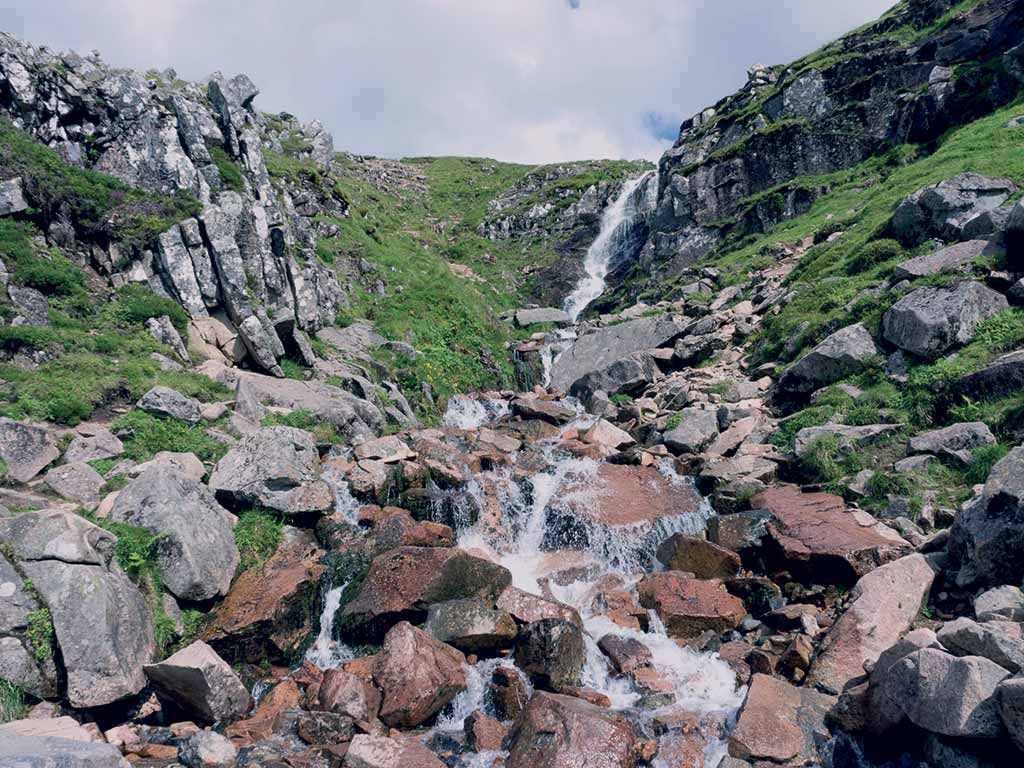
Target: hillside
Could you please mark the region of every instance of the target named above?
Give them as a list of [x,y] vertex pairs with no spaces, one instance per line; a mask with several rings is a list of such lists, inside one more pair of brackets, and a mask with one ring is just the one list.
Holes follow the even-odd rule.
[[746,86],[685,122],[661,162],[585,160],[533,167],[471,157],[375,158],[338,150],[323,125],[258,109],[258,88],[244,74],[185,83],[172,71],[137,73],[0,35],[0,766],[82,768],[747,768],[1011,768],[1024,751],[1024,4],[1010,0],[903,0],[881,18],[788,65],[751,67]]

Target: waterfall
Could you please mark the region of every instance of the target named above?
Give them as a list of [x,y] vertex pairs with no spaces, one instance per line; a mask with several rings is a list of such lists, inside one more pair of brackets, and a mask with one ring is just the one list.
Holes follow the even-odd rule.
[[332,634],[334,619],[340,605],[341,597],[349,582],[347,582],[329,590],[325,596],[323,609],[320,618],[320,629],[317,639],[307,652],[305,658],[316,666],[323,670],[335,668],[355,657],[352,651],[347,645],[333,639]]
[[634,194],[638,188],[652,172],[648,173],[625,182],[620,193],[613,203],[606,208],[602,215],[599,234],[588,249],[584,260],[585,276],[565,301],[564,307],[573,323],[577,322],[579,317],[589,304],[605,291],[605,280],[617,246],[620,242],[623,231],[632,223],[640,212],[640,207],[634,198]]

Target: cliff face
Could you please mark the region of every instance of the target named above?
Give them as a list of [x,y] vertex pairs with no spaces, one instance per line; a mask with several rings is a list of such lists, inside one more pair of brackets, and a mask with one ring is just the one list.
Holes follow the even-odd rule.
[[646,221],[648,235],[611,278],[626,299],[672,276],[719,248],[727,237],[765,231],[784,220],[807,211],[814,199],[829,188],[816,177],[842,170],[904,143],[928,144],[952,128],[964,124],[1014,99],[1024,81],[1024,6],[1012,0],[954,3],[944,0],[908,0],[877,21],[788,66],[752,66],[745,87],[682,123],[678,140],[659,161],[657,205]]
[[[158,235],[157,242],[127,243],[110,236],[111,226],[88,227],[69,203],[46,199],[45,180],[26,178],[30,204],[42,208],[48,236],[83,265],[89,264],[115,286],[138,281],[180,302],[194,320],[217,316],[236,326],[253,360],[262,368],[280,374],[278,362],[287,347],[306,344],[302,334],[329,325],[348,300],[334,272],[314,258],[318,226],[313,217],[321,213],[343,214],[347,203],[311,180],[331,166],[334,154],[331,137],[316,122],[301,126],[288,117],[268,119],[252,107],[258,89],[244,74],[228,79],[216,73],[203,84],[184,83],[171,71],[145,74],[110,68],[97,57],[50,53],[5,35],[0,36],[0,112],[72,165],[104,173],[142,192],[198,201],[192,215]],[[304,170],[273,182],[267,166],[276,163]]]

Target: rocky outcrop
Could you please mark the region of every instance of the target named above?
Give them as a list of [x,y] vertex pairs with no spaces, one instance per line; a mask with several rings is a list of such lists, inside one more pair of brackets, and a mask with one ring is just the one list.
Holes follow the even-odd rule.
[[193,716],[210,723],[237,719],[245,715],[252,705],[252,700],[242,682],[227,663],[217,655],[215,651],[202,641],[196,641],[159,663],[145,666],[145,673],[161,694],[166,696]]
[[806,395],[820,388],[859,372],[869,360],[880,353],[871,335],[864,326],[858,323],[839,330],[824,340],[785,372],[779,380],[778,390],[788,396]]
[[41,471],[60,456],[60,452],[52,435],[41,427],[20,423],[3,416],[0,420],[0,458],[7,467],[6,475],[15,481],[23,483],[30,481]]
[[897,239],[910,248],[934,238],[949,242],[959,240],[965,228],[974,219],[997,208],[1018,188],[1009,179],[993,179],[966,172],[916,192],[901,202],[894,214],[890,226]]
[[903,350],[924,358],[934,358],[957,346],[970,342],[979,323],[1009,307],[1006,297],[976,282],[963,282],[952,288],[919,288],[901,299],[883,316],[883,332],[886,340]]
[[172,418],[191,424],[197,424],[201,419],[201,404],[195,399],[186,397],[175,390],[162,386],[157,386],[148,391],[137,403],[139,409],[157,416]]

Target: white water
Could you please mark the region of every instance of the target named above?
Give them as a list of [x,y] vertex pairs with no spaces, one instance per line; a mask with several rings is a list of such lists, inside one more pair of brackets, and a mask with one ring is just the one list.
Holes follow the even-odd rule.
[[460,395],[456,395],[449,399],[446,411],[443,418],[443,424],[447,427],[464,430],[477,429],[489,421],[502,417],[508,413],[508,404],[504,400],[488,399],[481,399]]
[[631,198],[638,187],[651,172],[648,173],[625,182],[619,195],[613,203],[606,208],[602,215],[599,234],[587,251],[584,262],[586,275],[566,299],[564,307],[572,322],[576,323],[580,315],[588,305],[605,291],[605,281],[617,242],[623,228],[633,221],[638,212],[636,204]]

